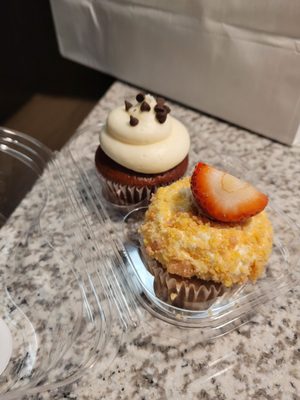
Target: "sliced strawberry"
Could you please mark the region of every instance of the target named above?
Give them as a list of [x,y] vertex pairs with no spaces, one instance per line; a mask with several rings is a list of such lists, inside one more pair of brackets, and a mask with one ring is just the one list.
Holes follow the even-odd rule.
[[196,166],[191,179],[191,189],[194,197],[198,205],[207,216],[219,221],[226,222],[239,222],[259,213],[265,208],[268,202],[268,197],[250,184],[239,179],[227,173],[217,169],[209,165],[200,162]]

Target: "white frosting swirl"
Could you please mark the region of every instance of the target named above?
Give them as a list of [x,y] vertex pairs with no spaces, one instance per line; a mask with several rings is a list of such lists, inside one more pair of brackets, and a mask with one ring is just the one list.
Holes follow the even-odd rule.
[[[166,121],[162,124],[157,121],[154,109],[156,102],[153,96],[146,95],[145,100],[151,107],[150,111],[141,111],[139,103],[133,106],[127,112],[124,107],[119,107],[109,113],[107,120],[106,127],[100,134],[100,144],[102,149],[108,156],[121,165],[134,171],[148,174],[164,172],[176,166],[185,158],[188,153],[190,144],[190,139],[187,131],[183,124],[168,114]],[[137,118],[139,122],[136,126],[130,126],[130,116]]]

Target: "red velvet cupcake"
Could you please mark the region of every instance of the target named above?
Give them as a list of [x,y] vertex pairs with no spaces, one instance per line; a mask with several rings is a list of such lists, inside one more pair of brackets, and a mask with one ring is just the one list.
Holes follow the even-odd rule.
[[100,145],[96,151],[95,160],[96,167],[100,175],[105,192],[110,201],[117,204],[124,205],[137,203],[145,199],[149,200],[152,194],[158,187],[170,184],[183,176],[188,166],[188,154],[190,143],[189,135],[183,124],[170,115],[170,109],[161,98],[156,99],[150,95],[144,95],[140,93],[136,97],[137,103],[133,105],[125,100],[125,106],[119,107],[109,113],[105,127],[100,134]]

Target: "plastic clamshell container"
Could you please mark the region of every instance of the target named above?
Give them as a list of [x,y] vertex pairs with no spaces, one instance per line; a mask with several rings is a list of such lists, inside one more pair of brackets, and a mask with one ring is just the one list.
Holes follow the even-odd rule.
[[[153,277],[148,270],[141,252],[138,226],[143,222],[143,208],[138,204],[136,209],[132,210],[132,206],[123,210],[117,209],[105,199],[94,166],[92,157],[81,158],[76,152],[71,150],[70,157],[72,156],[86,183],[86,187],[93,205],[92,219],[95,226],[101,214],[101,223],[99,220],[99,226],[107,225],[112,233],[110,241],[114,245],[116,254],[123,256],[119,268],[123,269],[122,279],[126,286],[125,292],[130,290],[132,298],[141,305],[143,310],[139,316],[141,322],[144,317],[145,313],[151,313],[154,317],[162,320],[166,324],[165,329],[172,325],[172,335],[180,339],[183,335],[182,328],[189,330],[189,335],[193,333],[204,340],[210,340],[222,335],[243,323],[262,304],[277,296],[281,290],[287,290],[293,286],[298,277],[294,272],[298,263],[299,232],[271,200],[266,210],[273,226],[274,234],[273,250],[265,270],[264,276],[255,283],[247,283],[217,298],[205,309],[198,311],[187,310],[175,307],[158,299],[154,292],[153,285]],[[204,155],[199,154],[199,158],[242,179],[250,181],[264,191],[264,189],[248,171],[232,156],[219,154],[211,148],[205,148]],[[102,237],[99,230],[98,237]]]
[[[53,155],[50,150],[37,141],[23,134],[0,128],[0,207],[2,226],[0,233],[1,256],[0,273],[0,335],[1,339],[0,386],[0,400],[18,399],[47,390],[53,389],[73,381],[91,367],[113,342],[113,348],[118,349],[118,343],[122,335],[107,296],[103,295],[100,301],[101,290],[96,291],[97,277],[91,278],[85,270],[82,274],[76,272],[75,252],[70,256],[73,260],[72,264],[61,258],[54,248],[41,234],[41,225],[45,219],[57,218],[57,214],[48,216],[48,204],[54,199],[49,195],[48,186],[45,182],[49,173],[45,170]],[[67,202],[65,189],[58,185],[63,191],[62,201]],[[111,361],[108,356],[104,358],[103,368]]]
[[[107,368],[123,340],[138,332],[141,336],[152,333],[152,339],[160,344],[183,343],[187,340],[206,343],[242,325],[257,311],[260,305],[273,298],[281,291],[287,290],[295,285],[299,277],[294,273],[299,262],[299,233],[285,216],[271,203],[267,209],[274,228],[274,248],[264,276],[255,284],[246,284],[233,294],[216,299],[206,310],[194,311],[176,308],[158,299],[153,290],[153,279],[141,257],[138,227],[142,221],[141,206],[125,208],[115,207],[105,197],[94,165],[95,131],[100,128],[95,126],[84,132],[91,140],[84,152],[77,152],[83,144],[81,135],[77,135],[66,149],[52,157],[46,169],[33,190],[22,202],[23,209],[28,199],[36,213],[18,242],[0,276],[2,288],[1,295],[1,315],[11,333],[14,345],[12,355],[7,366],[0,376],[0,400],[17,399],[22,394],[33,394],[48,389],[52,389],[73,381],[97,362],[97,368]],[[203,160],[255,184],[256,180],[233,157],[218,154],[209,146],[201,154],[201,149],[197,149],[197,156]],[[203,381],[223,372],[234,363],[235,352],[228,350],[224,357],[216,354],[216,359],[209,361],[203,375]]]

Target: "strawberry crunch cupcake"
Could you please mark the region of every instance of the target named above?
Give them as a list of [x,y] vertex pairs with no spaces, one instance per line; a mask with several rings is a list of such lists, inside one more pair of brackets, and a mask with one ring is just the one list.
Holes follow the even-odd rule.
[[182,123],[170,115],[170,109],[162,98],[155,98],[148,94],[138,93],[135,105],[125,100],[125,104],[111,111],[108,116],[105,127],[100,134],[100,143],[95,156],[95,163],[105,189],[111,201],[118,204],[130,204],[139,202],[144,199],[150,199],[151,194],[160,186],[167,185],[179,179],[185,174],[188,164],[188,156],[190,140],[187,130]]
[[149,259],[150,271],[155,276],[154,289],[157,296],[168,303],[182,308],[193,309],[207,308],[217,296],[249,281],[256,281],[263,273],[272,249],[272,225],[264,209],[268,202],[267,196],[260,192],[250,184],[204,163],[198,163],[191,178],[186,177],[164,188],[160,188],[153,197],[140,230],[146,255]]

